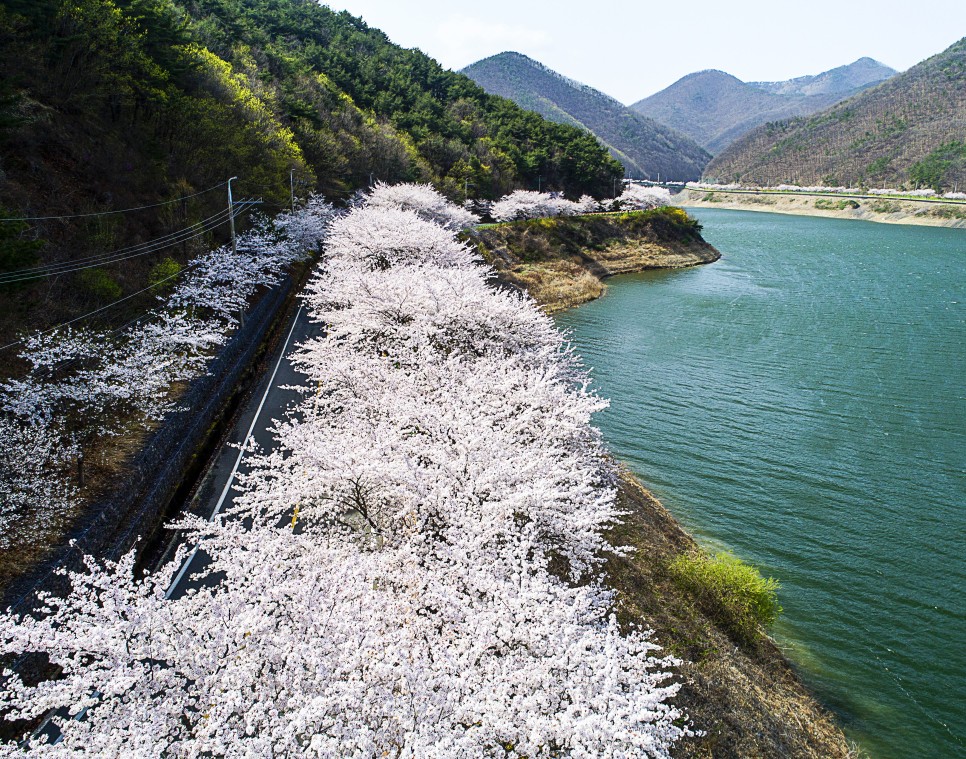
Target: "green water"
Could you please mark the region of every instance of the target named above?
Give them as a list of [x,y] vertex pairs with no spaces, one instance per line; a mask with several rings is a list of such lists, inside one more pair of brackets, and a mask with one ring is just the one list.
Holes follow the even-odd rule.
[[723,253],[723,260],[705,267],[614,278],[604,298],[560,316],[612,406],[597,419],[610,445],[707,547],[727,547],[781,581],[784,616],[773,632],[812,688],[840,717],[849,735],[874,757],[966,757],[966,389],[966,231],[711,209],[692,210],[705,226],[704,236]]

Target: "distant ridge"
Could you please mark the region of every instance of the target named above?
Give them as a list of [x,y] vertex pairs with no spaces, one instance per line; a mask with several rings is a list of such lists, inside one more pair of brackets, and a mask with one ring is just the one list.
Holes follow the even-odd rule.
[[804,76],[781,82],[752,82],[748,84],[778,95],[798,95],[807,96],[841,94],[848,95],[894,76],[897,72],[893,69],[869,57],[863,57],[850,64],[835,68],[814,76]]
[[636,178],[687,180],[698,178],[710,158],[709,154],[688,136],[632,111],[615,99],[589,86],[565,77],[542,64],[519,53],[506,52],[482,60],[465,68],[461,71],[490,93],[511,99],[522,107],[536,112],[550,120],[580,127],[594,134],[624,166],[628,176]]
[[713,154],[717,154],[738,138],[766,122],[814,113],[895,74],[894,70],[869,58],[862,58],[854,63],[812,76],[805,76],[783,82],[767,82],[747,83],[723,71],[709,70],[689,74],[665,89],[632,105],[634,111],[687,134]]
[[767,124],[742,138],[717,157],[706,169],[706,176],[723,180],[772,185],[781,183],[842,185],[864,183],[872,187],[915,186],[949,189],[966,187],[966,37],[946,50],[873,88],[813,115]]

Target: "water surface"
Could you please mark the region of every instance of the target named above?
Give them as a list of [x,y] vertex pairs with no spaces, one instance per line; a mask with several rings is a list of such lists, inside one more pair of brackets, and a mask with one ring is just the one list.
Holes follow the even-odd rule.
[[731,549],[781,581],[784,616],[773,632],[810,685],[840,715],[848,733],[875,757],[966,757],[966,342],[966,231],[712,209],[695,209],[707,239],[724,253],[721,262],[695,269],[615,277],[605,298],[561,315],[612,408],[597,417],[611,447],[707,547]]

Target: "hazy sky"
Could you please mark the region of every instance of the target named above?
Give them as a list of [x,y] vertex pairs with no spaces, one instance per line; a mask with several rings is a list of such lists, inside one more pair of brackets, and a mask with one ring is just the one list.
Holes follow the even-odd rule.
[[722,69],[746,81],[779,80],[820,72],[867,55],[902,71],[966,36],[966,0],[926,0],[918,3],[893,0],[809,0],[803,3],[784,0],[650,0],[601,2],[594,0],[496,0],[469,2],[458,0],[322,0],[334,10],[346,10],[387,33],[393,41],[405,47],[417,47],[451,69],[459,69],[482,58],[508,50],[524,53],[565,75],[595,87],[628,104],[662,89],[689,72],[711,68]]

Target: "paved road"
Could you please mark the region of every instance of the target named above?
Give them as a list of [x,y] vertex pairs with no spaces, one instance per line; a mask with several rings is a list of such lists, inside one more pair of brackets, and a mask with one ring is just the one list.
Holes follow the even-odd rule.
[[[252,436],[263,450],[271,449],[273,442],[270,430],[275,419],[283,418],[287,409],[301,398],[296,391],[282,389],[287,385],[296,385],[304,382],[305,376],[294,369],[289,359],[298,344],[321,333],[320,325],[311,323],[304,308],[300,307],[283,332],[284,337],[266,364],[267,368],[252,394],[238,414],[222,448],[205,474],[197,491],[193,511],[213,517],[230,505],[236,494],[232,487],[237,473],[246,471],[245,454],[235,447]],[[188,578],[202,568],[207,558],[202,549],[196,549],[188,557],[168,591],[168,598],[179,598],[190,587]]]

